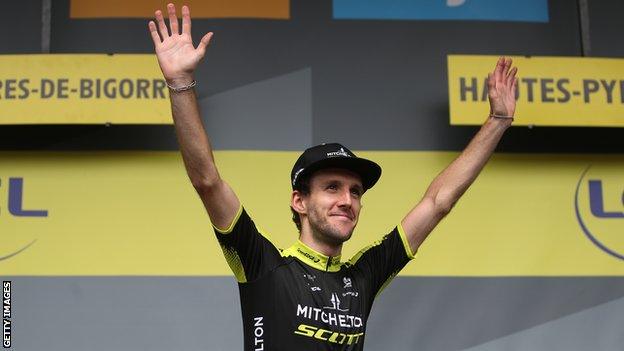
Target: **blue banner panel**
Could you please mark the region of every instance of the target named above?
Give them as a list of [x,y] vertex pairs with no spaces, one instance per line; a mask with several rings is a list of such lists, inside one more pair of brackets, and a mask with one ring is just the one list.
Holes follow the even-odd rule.
[[390,20],[477,20],[500,21],[543,22],[548,22],[548,0],[543,0],[333,0],[333,15],[335,19],[367,19]]

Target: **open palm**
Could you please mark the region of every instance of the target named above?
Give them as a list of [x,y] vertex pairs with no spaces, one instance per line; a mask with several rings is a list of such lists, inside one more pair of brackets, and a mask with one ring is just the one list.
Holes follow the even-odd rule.
[[159,10],[155,12],[157,24],[153,21],[149,22],[148,26],[155,46],[155,50],[160,67],[166,80],[171,82],[178,81],[188,81],[192,80],[192,75],[199,62],[205,54],[206,48],[209,43],[212,36],[211,32],[204,35],[196,49],[193,45],[191,34],[191,24],[190,11],[187,6],[182,6],[182,33],[179,32],[178,23],[175,6],[169,3],[167,7],[170,29],[170,33],[165,23],[162,12]]
[[517,71],[516,67],[511,68],[512,62],[511,58],[500,57],[494,70],[494,71],[488,75],[488,96],[490,104],[490,113],[495,115],[513,117],[515,112],[516,102],[515,96],[517,81],[516,75]]

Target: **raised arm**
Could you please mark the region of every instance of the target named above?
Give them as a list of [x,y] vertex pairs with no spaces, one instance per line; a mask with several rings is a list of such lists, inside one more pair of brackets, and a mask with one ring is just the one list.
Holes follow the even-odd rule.
[[[191,22],[190,11],[187,6],[182,6],[182,32],[180,33],[174,4],[168,4],[167,9],[170,27],[170,32],[164,22],[163,13],[159,10],[155,12],[156,22],[150,21],[148,25],[155,47],[157,58],[164,77],[170,87],[170,96],[173,118],[177,137],[187,173],[194,187],[198,193],[214,225],[219,228],[227,228],[233,220],[240,205],[239,200],[229,185],[221,179],[213,158],[212,149],[201,120],[195,92],[193,88],[187,89],[194,82],[194,72],[198,64],[203,57],[213,34],[211,32],[204,35],[196,49],[193,45],[191,34]],[[184,91],[175,91],[180,87]]]
[[415,252],[429,234],[444,216],[448,214],[454,205],[474,181],[489,159],[506,129],[511,125],[515,111],[516,68],[511,68],[512,60],[501,57],[498,61],[495,70],[488,75],[488,94],[490,105],[490,114],[481,128],[461,154],[435,178],[428,188],[423,198],[407,215],[401,222],[412,251]]

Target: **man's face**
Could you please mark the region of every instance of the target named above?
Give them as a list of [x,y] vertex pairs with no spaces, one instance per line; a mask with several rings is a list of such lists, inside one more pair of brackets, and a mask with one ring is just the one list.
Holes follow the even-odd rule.
[[316,239],[335,245],[343,243],[350,238],[357,223],[361,206],[361,197],[364,191],[359,176],[347,170],[339,169],[324,169],[314,173],[310,180],[310,193],[307,197],[307,217],[314,235]]

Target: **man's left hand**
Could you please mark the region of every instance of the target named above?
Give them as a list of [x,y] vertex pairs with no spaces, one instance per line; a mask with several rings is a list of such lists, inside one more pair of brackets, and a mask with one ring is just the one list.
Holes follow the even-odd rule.
[[516,102],[515,96],[517,81],[516,75],[517,71],[516,67],[511,68],[512,62],[511,58],[500,57],[493,72],[488,74],[488,96],[490,104],[490,114],[500,116],[513,117],[515,112]]

